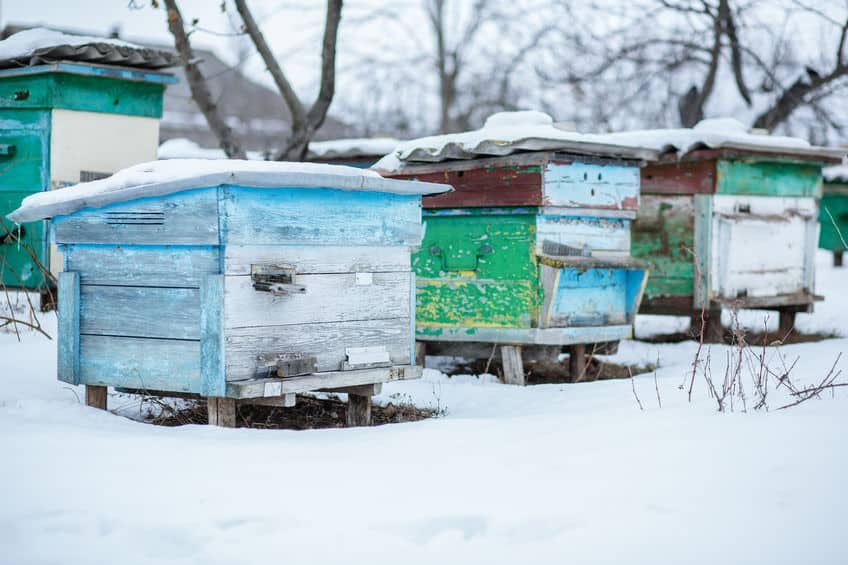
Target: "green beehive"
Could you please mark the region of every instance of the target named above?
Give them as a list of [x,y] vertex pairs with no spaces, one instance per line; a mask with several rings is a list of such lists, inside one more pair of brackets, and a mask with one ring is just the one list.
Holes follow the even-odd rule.
[[833,252],[833,258],[834,266],[843,266],[843,254],[846,249],[848,240],[848,166],[842,165],[824,169],[824,179],[823,194],[820,207],[819,221],[821,225],[819,248]]
[[694,330],[701,331],[701,312],[705,314],[704,336],[711,341],[722,340],[721,309],[776,309],[780,314],[780,333],[785,336],[793,329],[795,312],[811,311],[815,301],[821,298],[815,294],[814,255],[819,232],[817,204],[821,194],[823,165],[839,160],[843,151],[811,146],[802,139],[752,133],[733,119],[706,120],[692,129],[651,130],[611,134],[617,142],[652,147],[661,153],[642,169],[642,204],[633,227],[633,254],[651,264],[652,272],[640,313],[692,316]]
[[630,224],[639,206],[639,168],[643,158],[655,152],[610,144],[603,135],[587,135],[558,128],[547,115],[536,112],[507,112],[491,116],[481,130],[409,141],[374,166],[384,175],[450,184],[456,191],[423,199],[425,234],[420,251],[412,257],[416,278],[416,338],[427,353],[486,359],[500,350],[506,383],[525,384],[524,363],[543,359],[555,361],[564,349],[570,353],[570,379],[585,379],[585,354],[608,350],[621,339],[629,337],[648,274],[644,265],[630,255]]
[[28,195],[106,176],[129,165],[156,159],[165,85],[176,81],[173,76],[150,70],[174,64],[171,55],[110,40],[72,36],[40,29],[17,33],[0,43],[0,279],[5,288],[44,289],[48,280],[46,273],[61,271],[61,258],[48,242],[48,222],[38,221],[15,225],[4,219]]

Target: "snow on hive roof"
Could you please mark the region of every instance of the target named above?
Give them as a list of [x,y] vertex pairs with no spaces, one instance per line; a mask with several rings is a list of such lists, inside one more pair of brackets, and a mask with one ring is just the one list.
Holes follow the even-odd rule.
[[402,143],[371,168],[379,170],[397,170],[403,162],[439,162],[454,159],[470,159],[487,156],[503,156],[523,151],[563,150],[573,152],[641,159],[655,157],[653,150],[627,145],[618,145],[606,135],[586,134],[560,129],[549,115],[536,111],[499,112],[490,116],[481,129],[467,132],[419,138]]
[[732,118],[705,119],[691,128],[643,130],[615,133],[608,135],[613,143],[652,148],[661,154],[670,152],[682,155],[698,149],[719,149],[724,148],[773,153],[784,155],[808,157],[821,157],[827,160],[841,157],[845,152],[837,149],[813,146],[803,139],[793,137],[753,134],[745,125]]
[[350,191],[385,192],[399,194],[434,194],[451,190],[450,185],[385,179],[375,172],[352,167],[325,164],[263,161],[183,159],[174,159],[144,163],[124,169],[107,178],[55,190],[36,193],[24,199],[20,207],[7,216],[10,220],[19,223],[68,214],[84,208],[98,208],[114,203],[148,197],[164,195],[189,189],[231,184],[261,188],[333,188]]
[[402,141],[395,138],[377,137],[375,138],[359,138],[341,139],[313,142],[309,143],[309,158],[324,159],[337,159],[376,156],[383,156],[393,151]]
[[[308,157],[314,159],[341,159],[384,155],[390,152],[401,142],[393,138],[354,138],[315,142],[310,142]],[[218,148],[203,148],[193,141],[183,138],[176,138],[165,141],[158,148],[158,159],[194,158],[209,159],[223,159],[227,157],[224,151]],[[260,152],[247,152],[249,160],[262,160],[265,156]]]
[[848,183],[848,163],[843,159],[843,164],[824,168],[823,173],[824,181],[832,183]]
[[177,58],[173,53],[143,47],[117,39],[69,34],[44,28],[34,28],[19,32],[0,42],[0,68],[31,66],[59,61],[72,61],[154,69],[169,67],[177,64]]

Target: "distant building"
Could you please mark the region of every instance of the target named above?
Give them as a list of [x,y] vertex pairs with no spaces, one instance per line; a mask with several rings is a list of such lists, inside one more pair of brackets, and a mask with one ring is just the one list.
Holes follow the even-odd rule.
[[[206,78],[211,92],[228,123],[236,132],[247,150],[268,154],[281,146],[281,140],[286,138],[290,130],[290,114],[279,93],[244,76],[238,68],[228,65],[211,51],[202,49],[195,49],[195,54],[200,60],[201,71]],[[191,97],[190,90],[181,67],[168,69],[179,79],[178,83],[167,88],[165,93],[163,114],[160,131],[160,142],[180,138],[189,139],[201,147],[217,147],[217,140],[207,126],[205,118]],[[355,135],[353,128],[329,115],[316,136],[317,140],[336,139]],[[13,34],[31,28],[35,25],[10,24],[0,31],[0,39],[4,39]],[[135,39],[122,38],[137,44],[153,48],[174,51],[171,45]],[[117,31],[107,34],[45,26],[65,33],[119,37]]]

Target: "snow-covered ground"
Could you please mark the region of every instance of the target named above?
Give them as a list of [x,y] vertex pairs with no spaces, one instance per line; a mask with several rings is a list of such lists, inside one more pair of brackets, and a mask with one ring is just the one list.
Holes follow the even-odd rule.
[[[0,563],[389,563],[709,563],[848,563],[848,545],[840,534],[848,509],[848,461],[843,434],[848,424],[848,394],[839,390],[787,410],[776,410],[788,397],[772,391],[771,411],[717,413],[702,377],[696,380],[692,404],[680,386],[690,371],[697,344],[623,343],[615,362],[660,363],[658,371],[627,380],[515,388],[472,376],[450,378],[428,369],[423,380],[384,386],[384,397],[395,395],[447,409],[443,418],[371,428],[293,431],[152,426],[81,405],[82,390],[55,381],[55,343],[28,332],[20,344],[12,333],[1,333],[0,346]],[[848,298],[844,291],[848,270],[831,269],[829,255],[819,254],[818,291],[828,297],[815,314],[798,316],[801,329],[848,335]],[[844,338],[767,350],[769,365],[800,358],[792,376],[798,386],[818,382],[848,345]],[[711,347],[713,377],[720,381],[731,347]],[[640,321],[640,333],[666,333],[669,322]],[[745,313],[745,324],[761,328],[763,314]],[[633,385],[645,410],[637,406]]]

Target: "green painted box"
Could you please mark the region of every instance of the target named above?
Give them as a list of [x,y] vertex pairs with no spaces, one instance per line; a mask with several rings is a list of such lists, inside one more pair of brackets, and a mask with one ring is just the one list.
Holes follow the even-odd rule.
[[821,231],[819,241],[819,248],[833,252],[834,266],[842,266],[844,252],[848,247],[848,165],[827,167],[824,171],[824,178],[823,193],[820,208],[819,221],[821,225]]
[[27,195],[105,176],[129,165],[155,159],[165,85],[176,80],[170,75],[147,70],[69,62],[47,64],[0,70],[0,277],[5,288],[44,289],[51,271],[55,274],[61,269],[60,258],[48,243],[46,222],[38,221],[17,226],[4,218],[7,214],[18,207]]
[[[630,255],[630,225],[639,206],[639,168],[644,151],[584,141],[580,134],[544,128],[538,141],[525,143],[518,127],[514,144],[495,133],[497,157],[489,150],[461,149],[468,154],[457,160],[450,135],[441,155],[429,151],[416,153],[414,140],[398,150],[406,156],[393,170],[386,170],[386,158],[375,167],[388,176],[451,184],[454,192],[423,199],[425,234],[420,250],[412,256],[416,275],[416,336],[431,353],[459,352],[463,356],[492,352],[500,344],[506,382],[524,382],[519,368],[511,379],[503,346],[527,350],[545,348],[553,355],[569,346],[572,359],[581,358],[570,374],[582,367],[582,352],[632,336],[632,326],[647,279],[647,269]],[[439,138],[427,138],[419,143],[439,145]],[[481,138],[487,131],[469,132]],[[538,150],[539,145],[548,145],[550,149]]]
[[699,324],[702,309],[707,313],[709,340],[721,340],[720,312],[722,308],[774,309],[780,311],[781,332],[791,332],[796,311],[810,311],[817,297],[814,291],[814,254],[819,231],[818,204],[822,188],[822,165],[836,158],[837,152],[823,148],[758,147],[747,144],[722,143],[718,148],[698,147],[687,152],[668,152],[642,169],[642,205],[633,227],[633,254],[649,263],[653,272],[640,312],[647,313],[694,316],[692,325]]

